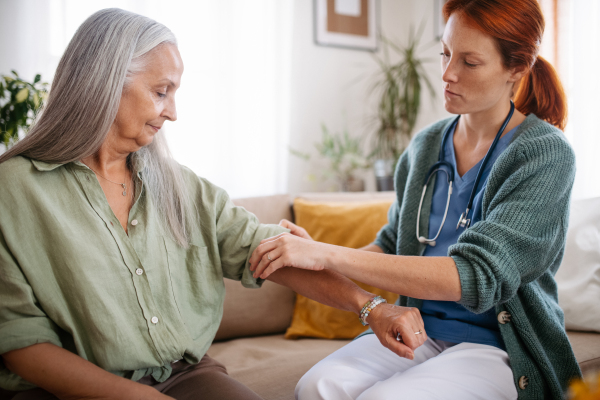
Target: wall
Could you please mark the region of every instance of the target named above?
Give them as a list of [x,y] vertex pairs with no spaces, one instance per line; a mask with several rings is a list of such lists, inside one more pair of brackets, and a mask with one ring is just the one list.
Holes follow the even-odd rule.
[[[0,39],[0,74],[9,74],[11,69],[17,68],[20,76],[27,81],[32,81],[37,73],[42,73],[42,79],[47,80],[49,71],[53,71],[58,58],[54,59],[45,49],[50,46],[51,36],[45,33],[50,31],[50,20],[43,17],[49,14],[49,2],[40,2],[33,0],[21,0],[20,4],[13,1],[0,1]],[[29,25],[28,29],[23,28]]]
[[[376,101],[368,95],[378,69],[372,52],[319,46],[314,43],[313,26],[313,0],[296,0],[294,4],[294,17],[291,76],[290,148],[311,154],[311,161],[306,161],[294,156],[289,156],[288,181],[289,192],[295,194],[300,192],[331,189],[331,183],[313,182],[306,177],[320,174],[314,143],[321,139],[321,123],[326,124],[330,131],[340,132],[347,127],[351,135],[366,137],[375,130]],[[407,0],[380,0],[379,5],[381,28],[383,35],[399,43],[405,43],[411,24],[416,27],[422,20],[426,21],[422,42],[423,48],[430,47],[422,52],[422,56],[433,59],[426,67],[434,89],[441,89],[441,73],[439,65],[439,45],[425,46],[434,42],[434,0],[415,1]],[[416,126],[417,130],[449,114],[444,111],[440,90],[433,102],[428,94],[424,96],[421,113]],[[375,182],[372,170],[364,174],[368,190],[375,190]],[[370,140],[364,140],[366,147]],[[377,54],[381,54],[381,47]]]
[[[278,191],[294,193],[330,189],[332,183],[312,182],[306,179],[311,174],[319,174],[316,151],[313,144],[321,139],[321,123],[325,124],[335,133],[347,127],[352,135],[365,137],[375,129],[376,101],[368,95],[378,69],[371,52],[318,46],[313,41],[313,0],[294,0],[291,4],[291,46],[282,55],[291,66],[276,71],[291,70],[286,78],[270,76],[282,93],[278,100],[279,106],[290,111],[277,113],[279,121],[271,121],[279,125],[277,143],[266,142],[254,143],[260,148],[246,151],[242,154],[260,154],[251,168],[242,169],[245,174],[233,174],[223,170],[235,160],[247,160],[247,157],[234,157],[220,154],[217,139],[226,135],[210,129],[200,129],[203,135],[194,134],[185,139],[197,159],[205,160],[204,165],[193,170],[225,188],[235,197],[268,194]],[[50,81],[64,47],[82,20],[98,8],[116,6],[147,14],[160,20],[168,19],[166,15],[151,13],[149,4],[158,3],[138,0],[106,0],[91,4],[60,0],[37,1],[33,0],[0,0],[0,7],[0,59],[0,73],[7,73],[12,68],[17,68],[23,78],[31,80],[36,73],[41,73],[44,80]],[[426,21],[422,44],[430,44],[434,38],[434,0],[378,0],[381,28],[384,35],[399,43],[406,41],[410,24],[417,26],[422,20]],[[445,115],[439,94],[434,105],[427,94],[423,100],[418,129]],[[435,45],[422,53],[433,60],[427,67],[430,78],[436,87],[440,88],[439,46]],[[184,129],[185,119],[195,118],[197,111],[186,109],[185,102],[180,101],[180,120],[174,128],[169,127],[169,138],[178,137],[178,128]],[[180,161],[192,167],[193,161],[173,142],[173,151]],[[182,51],[189,34],[178,31],[185,27],[188,17],[172,27],[180,35]],[[313,155],[310,163],[288,154],[288,147]],[[203,75],[193,74],[192,62],[194,55],[189,50],[186,54],[187,79]],[[367,179],[367,190],[374,190],[375,186],[372,170],[364,174]],[[260,184],[273,173],[273,169],[277,169],[275,180],[282,185]],[[222,52],[214,54],[203,48],[203,53],[211,60],[223,58]],[[278,28],[276,36],[287,41],[288,31]],[[193,87],[201,87],[203,94],[210,85],[196,80]],[[194,12],[199,15],[210,12],[201,8]],[[213,103],[223,106],[222,99],[214,98]],[[212,117],[213,112],[206,112],[203,121]],[[178,10],[185,9],[187,3],[181,2]],[[201,140],[203,146],[194,146],[195,140]],[[248,147],[247,143],[234,141],[239,146]],[[232,146],[220,145],[225,150]],[[270,167],[263,166],[268,160]]]

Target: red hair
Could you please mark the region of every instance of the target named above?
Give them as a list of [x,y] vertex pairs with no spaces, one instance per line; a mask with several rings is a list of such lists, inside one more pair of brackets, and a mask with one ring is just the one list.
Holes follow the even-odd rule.
[[565,93],[557,73],[550,63],[538,55],[545,25],[544,18],[537,0],[448,0],[443,8],[443,15],[446,22],[453,13],[459,13],[469,25],[494,38],[497,44],[503,59],[505,68],[523,68],[527,71],[525,76],[517,84],[514,98],[515,108],[526,115],[532,113],[562,130],[565,128],[567,119],[567,103]]

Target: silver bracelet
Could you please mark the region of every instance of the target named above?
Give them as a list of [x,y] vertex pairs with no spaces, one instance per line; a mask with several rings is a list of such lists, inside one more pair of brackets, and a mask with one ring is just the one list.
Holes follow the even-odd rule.
[[362,309],[359,315],[359,319],[362,325],[365,326],[369,325],[369,324],[366,320],[371,311],[377,306],[383,303],[388,303],[385,299],[380,296],[376,296],[376,297],[372,299],[368,302],[365,305]]

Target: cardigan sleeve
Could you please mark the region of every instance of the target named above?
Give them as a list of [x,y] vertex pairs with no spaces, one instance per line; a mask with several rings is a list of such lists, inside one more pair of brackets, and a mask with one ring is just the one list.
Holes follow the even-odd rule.
[[564,139],[557,135],[545,135],[523,141],[520,149],[494,166],[497,171],[487,184],[491,187],[498,187],[497,192],[484,194],[482,219],[461,235],[456,245],[449,247],[449,254],[455,261],[460,277],[462,297],[459,303],[472,312],[481,313],[514,297],[521,285],[534,281],[549,270],[554,274],[562,259],[568,222],[570,196],[575,174],[575,159],[572,149]]

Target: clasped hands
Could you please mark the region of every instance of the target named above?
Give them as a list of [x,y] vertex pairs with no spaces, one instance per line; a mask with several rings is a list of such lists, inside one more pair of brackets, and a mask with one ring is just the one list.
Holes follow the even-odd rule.
[[[306,270],[319,271],[331,267],[330,260],[336,260],[336,253],[343,248],[314,241],[304,229],[286,220],[282,220],[279,225],[291,230],[290,233],[285,233],[263,240],[253,253],[249,261],[255,278],[265,279],[274,272],[283,267],[293,267]],[[384,347],[405,358],[414,359],[414,350],[423,344],[427,337],[419,309],[414,308],[397,306],[385,303],[379,305],[373,309],[367,318],[369,325]]]

